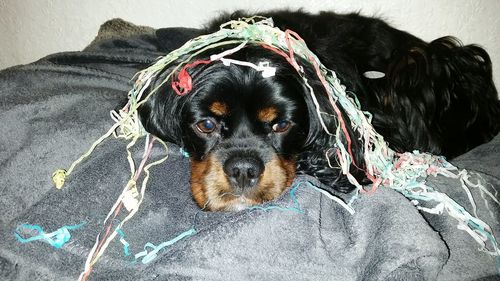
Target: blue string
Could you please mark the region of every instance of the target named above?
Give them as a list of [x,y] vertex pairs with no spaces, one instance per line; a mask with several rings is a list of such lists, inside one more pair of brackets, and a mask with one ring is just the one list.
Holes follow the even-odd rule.
[[118,227],[115,231],[117,232],[120,237],[120,241],[123,245],[124,254],[125,256],[129,256],[130,255],[129,248],[130,245],[129,244],[125,239],[125,235],[123,231],[120,229]]
[[[83,226],[87,222],[83,222],[76,225],[64,226],[51,233],[45,233],[42,228],[38,225],[23,224],[23,225],[17,227],[14,233],[14,235],[18,241],[24,244],[32,241],[41,240],[48,243],[52,246],[57,249],[61,248],[71,237],[69,230],[74,230],[79,228]],[[23,228],[25,230],[32,230],[37,232],[37,235],[27,238],[22,237],[19,233],[23,232]]]
[[[157,257],[157,253],[162,249],[168,246],[170,246],[176,243],[186,237],[196,234],[196,230],[192,228],[180,234],[176,237],[168,241],[164,242],[157,246],[151,243],[146,243],[144,247],[144,251],[141,252],[135,255],[136,260],[142,257],[142,263],[145,264],[149,263]],[[148,251],[147,247],[152,249],[148,252]]]
[[[304,214],[304,210],[301,209],[297,199],[296,194],[295,194],[298,188],[303,182],[298,182],[293,185],[290,191],[290,196],[292,200],[294,207],[284,207],[276,205],[270,205],[265,207],[261,206],[253,206],[248,208],[248,209],[253,210],[255,209],[265,211],[274,210],[285,211],[283,212],[289,211],[298,212],[296,213]],[[306,182],[307,183],[311,184],[312,183]]]
[[186,158],[189,158],[189,153],[186,151],[181,147],[179,150],[182,156]]
[[[192,235],[196,234],[196,229],[192,228],[180,234],[176,237],[168,241],[164,242],[157,246],[149,242],[144,245],[144,251],[137,253],[134,257],[133,264],[142,257],[142,264],[146,264],[150,262],[157,257],[157,254],[162,248],[173,245],[182,239],[188,236],[192,236]],[[124,246],[123,248],[125,257],[130,255],[129,247],[129,243],[125,239],[125,234],[120,228],[114,229],[120,237],[120,241]],[[147,248],[151,248],[152,249],[149,253]]]

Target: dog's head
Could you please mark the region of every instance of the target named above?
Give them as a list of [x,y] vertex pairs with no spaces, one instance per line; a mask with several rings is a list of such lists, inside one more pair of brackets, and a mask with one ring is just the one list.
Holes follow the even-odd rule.
[[[264,61],[276,69],[276,75],[269,77],[263,77],[262,73],[250,67],[232,64],[227,66],[220,62],[214,62],[189,69],[192,80],[192,90],[185,96],[176,95],[171,87],[171,81],[167,81],[140,109],[141,120],[146,130],[163,139],[181,144],[191,157],[191,183],[194,199],[200,207],[210,210],[237,210],[276,198],[290,185],[295,175],[297,157],[312,138],[319,125],[310,118],[314,113],[302,79],[291,65],[282,57],[258,46],[249,46],[230,56],[233,59],[257,64]],[[208,57],[202,55],[192,60],[202,60]],[[157,83],[162,81],[161,75]],[[170,73],[171,68],[164,73]]]

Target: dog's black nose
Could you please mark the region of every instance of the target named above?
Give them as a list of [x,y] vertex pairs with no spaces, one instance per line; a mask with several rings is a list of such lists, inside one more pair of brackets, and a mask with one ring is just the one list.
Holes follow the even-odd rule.
[[258,180],[264,169],[264,165],[263,161],[255,157],[247,156],[243,157],[239,156],[235,156],[230,158],[225,162],[224,167],[224,171],[228,176],[231,183],[235,188],[237,192],[241,192],[245,190],[253,187],[257,184]]

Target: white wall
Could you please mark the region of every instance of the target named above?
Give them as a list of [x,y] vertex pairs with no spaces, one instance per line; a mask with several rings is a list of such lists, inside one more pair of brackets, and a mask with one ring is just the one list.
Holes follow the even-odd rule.
[[120,17],[136,24],[157,27],[180,26],[197,27],[221,10],[247,9],[258,10],[287,7],[296,8],[303,7],[308,11],[331,10],[339,12],[361,11],[364,15],[376,15],[381,16],[397,27],[410,32],[426,40],[430,40],[445,35],[455,35],[465,43],[478,43],[487,49],[493,59],[495,80],[499,83],[500,77],[500,0],[360,0],[356,1],[344,0],[281,0],[277,1],[265,0],[185,0],[181,1],[155,0],[21,0],[0,0],[0,69],[13,65],[27,63],[55,52],[80,50],[93,39],[101,23],[111,18]]

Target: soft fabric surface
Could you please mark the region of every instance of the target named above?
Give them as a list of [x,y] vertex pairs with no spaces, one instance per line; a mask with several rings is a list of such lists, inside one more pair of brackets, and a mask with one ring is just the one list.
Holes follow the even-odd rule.
[[[351,215],[339,205],[303,183],[294,191],[302,213],[290,211],[252,209],[234,213],[209,213],[200,211],[192,199],[189,188],[189,160],[183,157],[175,145],[171,144],[167,162],[153,168],[145,199],[138,214],[122,228],[132,254],[126,258],[122,243],[116,238],[97,264],[89,280],[408,280],[473,280],[490,276],[491,280],[498,278],[495,258],[477,250],[478,246],[468,234],[456,228],[456,221],[445,215],[422,214],[405,198],[394,191],[382,188],[373,194],[364,195],[354,203],[355,214]],[[123,37],[106,35],[107,40],[98,40],[81,52],[55,54],[30,65],[14,67],[0,72],[0,182],[0,280],[75,280],[83,269],[85,261],[105,218],[129,178],[129,169],[124,150],[126,143],[119,140],[107,141],[73,172],[62,190],[55,190],[49,177],[54,170],[67,167],[112,125],[108,112],[124,103],[134,73],[152,63],[155,58],[175,48],[198,32],[192,29],[161,29],[154,36],[147,31],[139,35],[117,32]],[[454,163],[460,167],[474,170],[496,190],[500,189],[500,135],[494,140],[456,159]],[[25,223],[39,225],[48,233],[66,225],[73,225],[86,222],[81,228],[70,231],[72,238],[60,250],[40,241],[21,244],[14,237],[15,228]],[[147,264],[133,260],[133,255],[142,251],[148,242],[158,245],[193,227],[197,233],[159,251],[157,258]],[[466,194],[456,180],[438,177],[429,179],[429,184],[448,194],[465,207],[470,209]],[[492,226],[496,234],[500,233],[499,206],[489,201],[490,213],[478,192],[474,190],[479,216]],[[290,207],[297,206],[288,191],[281,198],[268,204]],[[158,144],[153,151],[153,160],[162,157],[165,153]],[[142,142],[133,153],[137,160],[142,156]],[[301,176],[295,183],[315,180]]]

